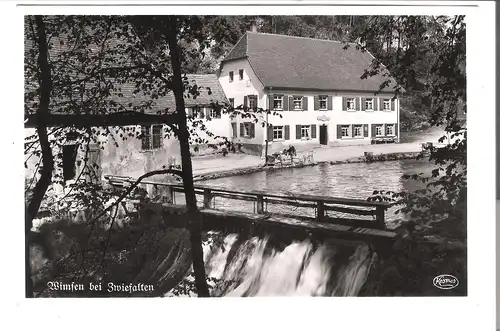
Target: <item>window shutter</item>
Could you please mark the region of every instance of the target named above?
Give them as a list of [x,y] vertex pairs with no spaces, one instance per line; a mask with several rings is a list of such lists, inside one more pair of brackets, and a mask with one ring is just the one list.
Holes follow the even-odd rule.
[[270,124],[268,127],[268,135],[267,140],[269,141],[273,141],[273,125]]
[[316,126],[318,125],[314,124],[312,125],[311,126],[311,137],[312,139],[316,139]]
[[268,97],[268,110],[273,110],[274,108],[274,96],[273,94],[269,94]]
[[101,150],[97,144],[93,144],[89,146],[89,156],[88,165],[95,171],[89,176],[90,175],[85,176],[87,177],[89,181],[95,181],[95,179],[100,180],[102,175],[101,170]]
[[347,99],[346,97],[342,97],[342,110],[345,111],[347,110]]
[[244,135],[244,123],[240,123],[240,137],[243,137]]
[[296,139],[300,140],[301,138],[301,125],[296,125]]
[[398,130],[398,123],[395,123],[394,128],[394,135],[398,137],[399,139]]
[[365,124],[363,125],[364,137],[368,137],[368,124]]
[[235,122],[231,123],[233,134],[232,132],[232,137],[235,138],[237,137],[237,123],[233,123]]
[[337,139],[341,139],[342,137],[342,127],[341,125],[337,125]]
[[327,110],[333,110],[333,103],[332,96],[328,96],[327,99]]
[[251,123],[250,128],[250,136],[251,138],[255,138],[255,123]]
[[355,110],[358,111],[360,110],[360,98],[356,98],[358,97],[354,98],[355,102]]
[[193,109],[191,108],[186,108],[187,111],[186,112],[190,118],[193,114]]
[[365,111],[366,109],[366,98],[360,98],[361,100],[361,111]]
[[248,96],[244,96],[244,103],[243,104],[245,108],[248,107]]
[[290,111],[293,111],[294,109],[293,96],[290,96],[288,97],[289,101],[289,107]]
[[204,108],[206,117],[207,118],[211,117],[210,116],[210,108]]
[[283,99],[283,109],[284,111],[288,111],[289,109],[288,96],[285,96],[284,94]]
[[374,105],[374,111],[378,111],[379,107],[379,104],[380,98],[375,98],[373,99]]
[[290,127],[289,125],[285,125],[284,130],[285,128],[285,140],[290,140]]
[[258,108],[258,95],[254,95],[252,96],[254,100],[254,110],[257,110]]
[[371,124],[371,135],[372,137],[376,137],[376,124]]
[[314,96],[314,111],[319,110],[319,96]]
[[142,149],[145,150],[149,150],[150,148],[150,134],[151,126],[142,126],[141,130],[142,136]]
[[395,100],[391,100],[391,104],[390,108],[391,106],[391,111],[394,111],[396,109],[395,106]]
[[351,137],[354,138],[355,136],[355,125],[353,124],[351,124]]
[[302,109],[305,111],[309,110],[308,109],[308,98],[304,96],[302,102]]

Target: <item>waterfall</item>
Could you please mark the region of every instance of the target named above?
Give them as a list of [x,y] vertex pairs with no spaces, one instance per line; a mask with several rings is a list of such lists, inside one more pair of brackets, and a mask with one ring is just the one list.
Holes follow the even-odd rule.
[[[235,234],[229,234],[217,242],[204,244],[204,257],[206,269],[212,296],[244,297],[249,296],[356,296],[366,281],[371,266],[375,256],[365,244],[355,247],[339,246],[332,242],[324,242],[316,246],[308,240],[300,242],[294,242],[281,249],[274,247],[271,243],[271,237],[259,238],[260,237],[242,238]],[[192,282],[193,278],[191,274],[185,278]],[[208,235],[215,236],[221,235],[213,232]]]

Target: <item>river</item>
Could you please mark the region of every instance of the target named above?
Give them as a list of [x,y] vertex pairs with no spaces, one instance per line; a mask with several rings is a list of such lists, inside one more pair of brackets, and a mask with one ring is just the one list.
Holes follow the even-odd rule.
[[[221,242],[203,245],[207,276],[217,280],[212,289],[213,296],[356,296],[365,282],[376,255],[365,244],[354,248],[340,246],[326,241],[316,247],[307,240],[293,243],[283,248],[271,247],[268,238],[240,238],[235,234],[215,234],[221,237]],[[428,173],[435,167],[425,160],[399,160],[382,162],[329,165],[325,164],[311,167],[278,170],[204,181],[204,184],[228,189],[263,190],[274,192],[291,192],[329,196],[365,199],[372,195],[374,190],[406,191],[418,188],[422,185],[412,180],[404,180],[400,177],[405,174]],[[238,209],[243,207],[241,201],[232,201],[219,199],[215,203],[218,208]],[[388,225],[395,224],[400,216],[389,210],[386,217]]]

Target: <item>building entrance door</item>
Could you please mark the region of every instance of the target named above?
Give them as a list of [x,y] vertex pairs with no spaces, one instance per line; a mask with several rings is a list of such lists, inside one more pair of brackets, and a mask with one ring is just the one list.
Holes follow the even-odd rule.
[[320,129],[319,136],[320,144],[323,145],[327,145],[328,141],[328,136],[327,125],[323,124],[324,125],[320,125]]

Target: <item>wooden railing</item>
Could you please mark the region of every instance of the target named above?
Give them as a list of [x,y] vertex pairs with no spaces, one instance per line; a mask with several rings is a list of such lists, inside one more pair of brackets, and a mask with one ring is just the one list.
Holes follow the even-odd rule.
[[[266,213],[266,208],[267,204],[272,204],[311,208],[315,210],[315,217],[317,221],[325,221],[327,211],[333,211],[351,215],[364,216],[372,216],[372,220],[360,220],[375,222],[378,228],[385,228],[385,211],[389,208],[389,204],[385,202],[371,201],[356,199],[329,197],[313,195],[284,193],[273,193],[253,190],[249,191],[245,190],[234,190],[204,185],[195,185],[194,189],[195,194],[203,196],[203,206],[206,208],[213,208],[213,202],[214,198],[218,197],[235,200],[249,201],[254,202],[254,213],[261,214]],[[175,192],[184,193],[184,188],[181,184],[166,183],[144,180],[140,184],[152,185],[154,190],[160,194],[164,202],[175,204]],[[112,176],[106,175],[105,178],[110,184],[116,187],[125,187],[136,181],[130,177]],[[158,187],[165,188],[160,192]]]

